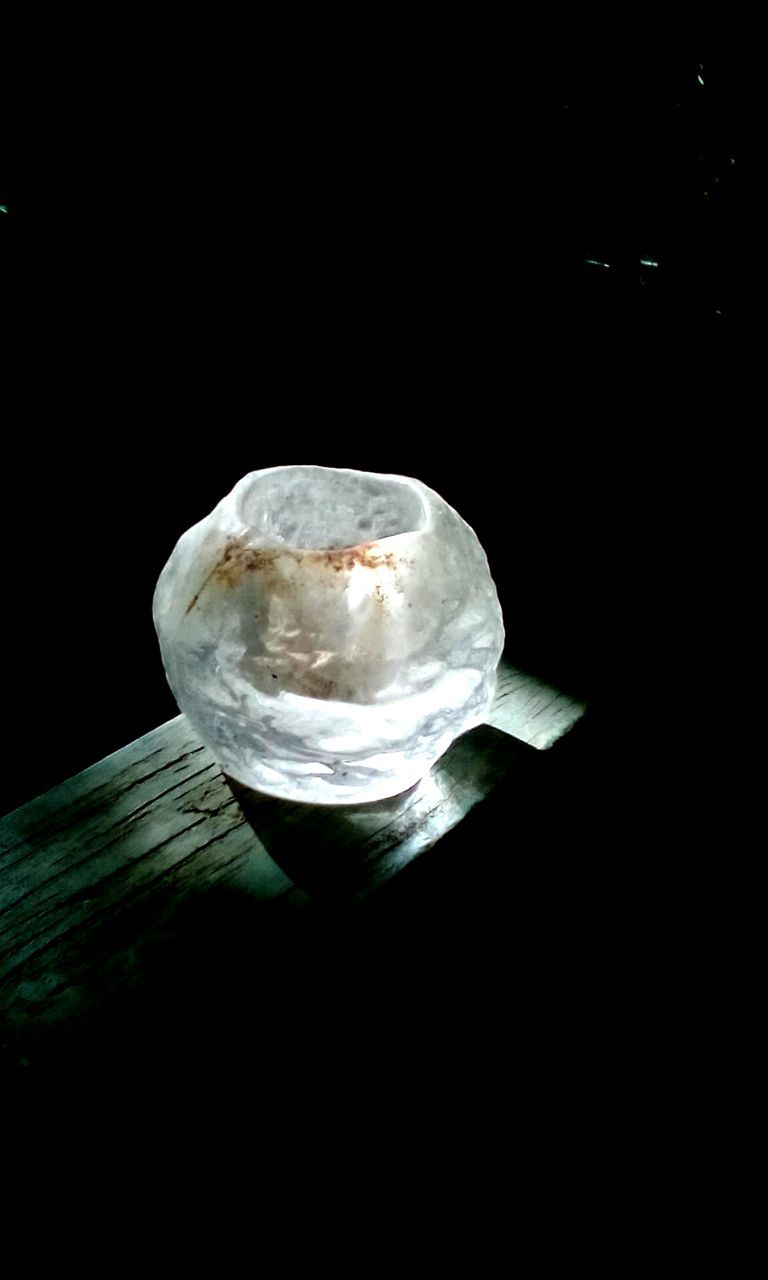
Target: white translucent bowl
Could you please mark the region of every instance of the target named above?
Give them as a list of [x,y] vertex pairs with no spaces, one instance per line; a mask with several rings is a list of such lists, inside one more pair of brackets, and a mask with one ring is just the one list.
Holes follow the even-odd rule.
[[373,801],[414,786],[459,734],[483,721],[493,696],[504,636],[500,606],[484,552],[473,530],[439,495],[417,480],[399,476],[311,466],[285,466],[249,473],[206,518],[183,534],[160,576],[154,596],[154,619],[168,680],[182,710],[228,774],[248,787],[287,799],[327,804]]

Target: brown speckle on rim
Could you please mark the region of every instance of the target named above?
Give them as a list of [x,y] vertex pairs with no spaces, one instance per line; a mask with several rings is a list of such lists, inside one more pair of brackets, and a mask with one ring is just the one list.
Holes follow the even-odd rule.
[[250,566],[243,562],[245,556],[251,556],[261,554],[254,552],[248,552],[238,539],[230,538],[222,553],[219,557],[188,605],[185,613],[189,614],[197,604],[203,592],[214,577],[230,586],[235,585],[243,569]]
[[[286,547],[253,549],[245,546],[240,538],[232,537],[227,542],[219,557],[187,607],[186,615],[194,609],[207,585],[214,578],[224,586],[235,588],[247,573],[260,572],[269,575],[276,590],[285,590],[287,583],[285,576],[277,567],[279,561],[289,559],[300,565],[304,561],[318,564],[338,574],[351,571],[357,567],[372,569],[395,571],[413,563],[391,551],[383,551],[378,543],[372,542],[349,548],[319,551],[294,549]],[[377,596],[384,604],[384,598],[377,589]]]
[[407,562],[392,551],[382,551],[378,543],[372,542],[345,549],[305,553],[310,557],[317,557],[323,563],[336,572],[343,570],[350,571],[356,567],[375,569],[385,568],[393,571]]

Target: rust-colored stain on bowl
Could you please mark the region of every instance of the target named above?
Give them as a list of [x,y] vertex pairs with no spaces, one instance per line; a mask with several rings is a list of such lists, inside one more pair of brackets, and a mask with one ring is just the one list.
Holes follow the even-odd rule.
[[[253,549],[237,538],[230,538],[220,557],[191,600],[184,613],[189,614],[197,604],[204,590],[214,578],[225,587],[236,588],[248,573],[261,572],[275,578],[274,570],[279,562],[289,558],[298,564],[308,562],[336,573],[349,572],[358,567],[374,570],[385,569],[393,571],[412,564],[411,560],[398,556],[394,551],[382,551],[377,541],[339,550],[298,550],[285,547]],[[385,604],[385,594],[377,583],[374,590],[375,597],[380,603]]]

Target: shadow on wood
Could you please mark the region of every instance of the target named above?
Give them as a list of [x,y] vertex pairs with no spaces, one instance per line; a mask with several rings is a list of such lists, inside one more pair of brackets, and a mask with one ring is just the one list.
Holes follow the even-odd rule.
[[[511,668],[502,667],[491,724],[479,727],[458,740],[417,787],[388,801],[329,809],[286,803],[232,787],[181,716],[0,821],[0,1041],[3,1062],[14,1078],[98,1077],[99,1073],[214,1070],[217,1063],[248,1062],[257,1073],[286,1072],[321,1040],[337,1048],[354,1027],[373,1044],[412,1020],[412,1035],[421,1035],[424,1001],[451,1021],[449,1006],[472,972],[490,989],[502,979],[511,935],[524,936],[529,923],[513,920],[519,904],[537,896],[518,887],[539,871],[526,852],[562,835],[549,791],[563,745],[579,743],[572,727],[584,708]],[[551,750],[541,751],[510,736],[510,728],[541,745],[566,734]],[[438,987],[430,976],[436,963],[442,971]]]
[[248,822],[274,861],[317,905],[350,906],[360,902],[450,831],[503,780],[513,803],[519,768],[535,766],[538,752],[486,724],[464,735],[452,745],[424,779],[404,793],[375,802],[327,807],[290,802],[259,794],[227,779]]

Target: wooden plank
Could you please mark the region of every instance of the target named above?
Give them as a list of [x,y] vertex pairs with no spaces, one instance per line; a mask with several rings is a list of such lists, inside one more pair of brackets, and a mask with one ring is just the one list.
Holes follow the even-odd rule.
[[587,709],[584,703],[556,689],[528,673],[520,670],[503,659],[499,669],[496,696],[488,718],[489,724],[540,750],[548,749],[572,727]]
[[320,808],[262,797],[229,782],[181,715],[0,821],[0,1011],[4,1011],[3,1042],[28,1053],[54,1029],[86,1018],[151,978],[156,957],[173,933],[180,906],[223,885],[257,902],[274,917],[330,902],[344,905],[361,901],[454,827],[500,783],[565,732],[581,716],[583,706],[504,663],[489,723],[457,741],[426,779],[403,795],[372,804]]

